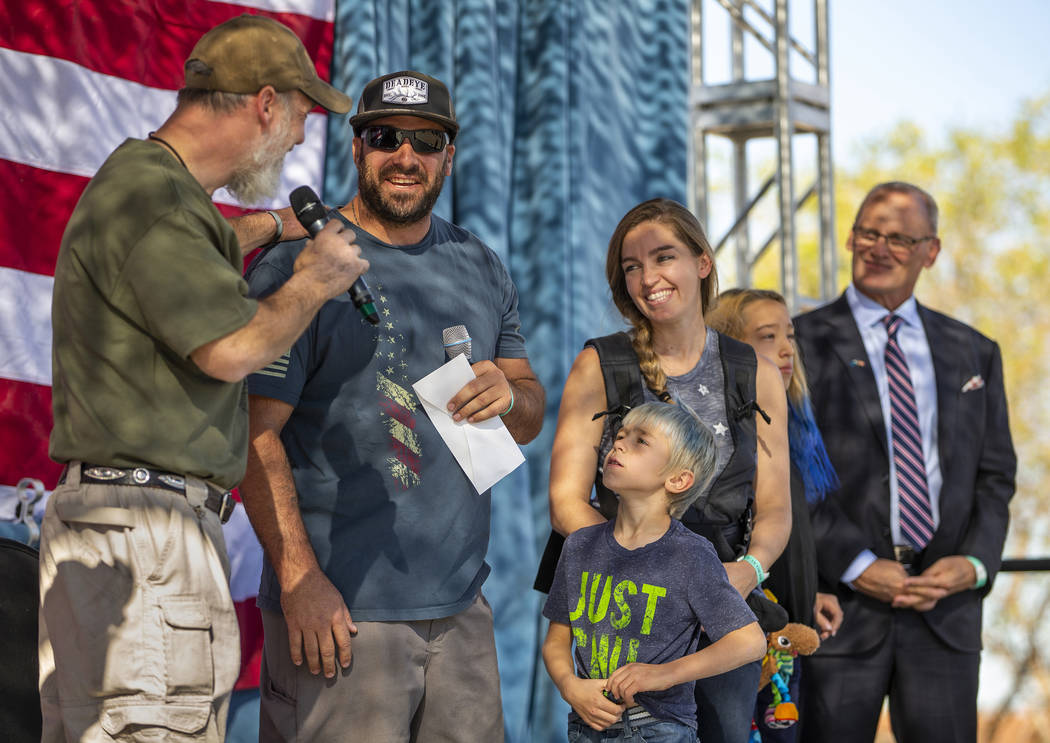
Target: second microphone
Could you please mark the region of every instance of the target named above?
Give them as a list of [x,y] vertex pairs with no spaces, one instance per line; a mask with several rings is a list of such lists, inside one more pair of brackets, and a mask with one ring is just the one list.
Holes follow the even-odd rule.
[[[315,237],[328,220],[325,206],[310,187],[303,185],[292,191],[289,198],[291,206],[298,220],[311,236]],[[354,281],[348,292],[354,305],[370,324],[375,325],[379,324],[379,317],[375,307],[373,298],[363,276]]]

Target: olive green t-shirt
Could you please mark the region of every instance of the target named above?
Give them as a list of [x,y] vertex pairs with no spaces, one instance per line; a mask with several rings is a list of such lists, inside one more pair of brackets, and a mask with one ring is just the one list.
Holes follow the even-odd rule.
[[226,383],[204,374],[189,357],[192,351],[249,323],[257,308],[241,275],[243,261],[238,240],[203,188],[184,167],[157,143],[129,139],[111,154],[84,191],[66,227],[56,266],[52,313],[53,339],[53,428],[50,444],[50,457],[61,462],[73,460],[124,467],[140,465],[211,480],[228,488],[238,484],[244,473],[247,448],[247,409],[244,383]]

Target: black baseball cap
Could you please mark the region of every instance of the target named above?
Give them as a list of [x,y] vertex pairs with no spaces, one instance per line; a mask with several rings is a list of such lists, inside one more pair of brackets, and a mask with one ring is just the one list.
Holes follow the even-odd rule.
[[367,83],[360,98],[356,114],[348,119],[357,136],[369,122],[386,116],[409,115],[432,120],[442,125],[448,131],[450,144],[455,138],[459,128],[455,115],[454,107],[447,87],[440,80],[415,71],[405,70],[384,75]]

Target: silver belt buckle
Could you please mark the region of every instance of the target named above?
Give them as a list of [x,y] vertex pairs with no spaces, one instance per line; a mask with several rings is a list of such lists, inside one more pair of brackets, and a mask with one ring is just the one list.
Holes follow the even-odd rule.
[[911,566],[915,563],[917,555],[913,547],[909,545],[894,545],[895,560],[899,563],[906,566]]
[[234,498],[231,491],[224,491],[221,496],[219,515],[220,521],[223,525],[228,522],[236,508],[237,502]]

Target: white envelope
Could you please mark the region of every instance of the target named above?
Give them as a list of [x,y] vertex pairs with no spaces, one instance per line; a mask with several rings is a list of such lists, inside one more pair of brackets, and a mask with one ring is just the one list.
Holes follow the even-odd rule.
[[479,423],[469,423],[465,420],[456,422],[446,407],[450,399],[476,377],[464,355],[456,357],[412,385],[428,416],[478,493],[483,493],[526,460],[500,417],[494,417]]

